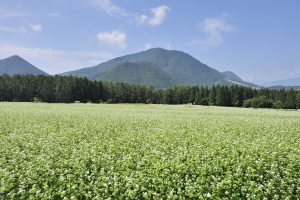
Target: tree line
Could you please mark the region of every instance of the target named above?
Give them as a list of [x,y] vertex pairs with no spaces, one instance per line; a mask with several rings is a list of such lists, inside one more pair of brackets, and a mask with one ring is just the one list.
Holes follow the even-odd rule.
[[223,86],[219,85],[213,86],[178,86],[165,89],[155,89],[154,87],[122,83],[116,83],[97,81],[92,81],[85,78],[66,76],[24,75],[16,75],[12,76],[4,75],[0,77],[0,101],[12,101],[29,102],[38,101],[52,103],[67,103],[80,102],[84,103],[88,102],[97,103],[103,102],[110,103],[142,103],[165,104],[184,104],[209,105],[233,107],[277,108],[296,109],[300,109],[300,91],[291,89],[269,89],[265,88],[259,89],[235,85]]

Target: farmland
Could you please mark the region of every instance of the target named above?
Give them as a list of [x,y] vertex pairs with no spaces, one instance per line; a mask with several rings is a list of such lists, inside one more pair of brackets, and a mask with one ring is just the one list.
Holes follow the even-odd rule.
[[54,104],[32,103],[0,103],[0,199],[166,199],[216,199],[220,198],[229,199],[296,199],[300,197],[300,111],[213,107],[184,105],[177,106],[157,105],[121,104],[112,105],[106,104]]

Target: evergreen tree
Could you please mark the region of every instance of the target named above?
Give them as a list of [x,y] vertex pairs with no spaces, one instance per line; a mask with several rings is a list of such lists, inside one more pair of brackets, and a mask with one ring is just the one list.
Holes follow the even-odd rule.
[[287,90],[287,95],[286,99],[285,106],[287,109],[295,109],[296,107],[296,101],[295,94],[293,89],[292,89],[288,91]]
[[190,89],[190,93],[188,103],[195,104],[196,101],[196,97],[198,93],[198,88],[199,87],[195,86]]
[[237,106],[242,106],[243,101],[245,106],[249,107],[276,108],[300,108],[300,91],[296,91],[292,89],[288,90],[253,89],[253,88],[234,85],[235,86],[214,86],[210,87],[188,86],[179,86],[171,88],[158,90],[152,87],[122,83],[116,83],[96,81],[92,81],[85,78],[67,76],[21,75],[10,76],[4,75],[0,77],[0,101],[34,101],[37,99],[46,102],[53,102],[70,103],[76,101],[86,102],[90,101],[94,103],[104,101],[111,103],[154,103],[177,104],[182,104],[191,103],[199,105]]
[[169,88],[168,89],[164,91],[163,99],[163,103],[166,104],[174,104],[176,103],[175,98],[175,94],[173,90],[174,89]]
[[300,91],[298,91],[296,97],[296,108],[299,109],[300,109]]
[[39,97],[40,97],[42,101],[51,103],[55,102],[54,86],[55,82],[54,83],[54,78],[50,77],[45,77],[41,78],[41,79],[40,83],[38,87],[39,93]]
[[216,87],[214,86],[212,86],[209,91],[209,105],[215,105],[216,103]]
[[218,86],[216,88],[216,100],[215,105],[220,106],[225,106],[225,102],[226,102],[225,98],[226,98],[225,94],[224,87]]

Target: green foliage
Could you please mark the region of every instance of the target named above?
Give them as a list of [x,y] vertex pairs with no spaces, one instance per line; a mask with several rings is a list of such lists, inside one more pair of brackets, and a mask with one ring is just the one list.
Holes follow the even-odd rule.
[[293,89],[289,90],[288,89],[287,95],[287,99],[285,103],[285,107],[289,109],[292,109],[296,107],[296,100],[295,93]]
[[[299,97],[296,96],[299,91],[289,90],[285,90],[255,89],[248,87],[234,85],[228,86],[221,86],[219,85],[210,87],[206,86],[179,86],[163,89],[156,89],[152,87],[141,85],[131,84],[120,82],[113,83],[111,82],[91,81],[86,78],[72,77],[71,76],[17,75],[11,76],[5,75],[0,77],[0,101],[31,102],[38,98],[41,102],[58,103],[73,103],[77,101],[84,103],[90,102],[95,103],[103,102],[114,103],[130,103],[175,104],[213,105],[231,107],[231,106],[242,107],[244,102],[244,107],[258,107],[271,108],[273,103],[279,101],[284,104],[283,108],[296,109],[299,105]],[[274,108],[282,107],[277,104]],[[130,63],[129,68],[133,67]]]
[[300,92],[299,90],[296,96],[296,105],[299,110],[300,108]]
[[216,88],[214,85],[209,91],[209,105],[216,105]]
[[244,99],[243,105],[245,108],[249,108],[252,107],[252,99],[246,99],[245,101]]
[[283,103],[279,100],[275,101],[273,104],[273,108],[278,109],[283,109],[285,107]]
[[226,92],[224,87],[220,87],[220,86],[216,88],[216,100],[215,102],[217,106],[227,105],[226,104]]
[[146,105],[74,104],[6,103],[0,103],[0,199],[131,199],[293,199],[298,199],[300,195],[299,174],[300,165],[299,158],[300,119],[298,111],[255,110],[251,109],[193,106]]
[[131,63],[127,62],[129,63],[124,63],[117,66],[103,73],[97,77],[97,80],[109,81],[114,82],[121,82],[134,84],[149,85],[153,86],[157,88],[163,88],[171,86],[175,83],[169,75],[157,66],[154,64],[147,62],[137,62]]
[[244,107],[249,108],[247,107],[260,108],[272,108],[273,104],[272,100],[269,99],[265,96],[260,96],[260,97],[248,99],[244,101]]

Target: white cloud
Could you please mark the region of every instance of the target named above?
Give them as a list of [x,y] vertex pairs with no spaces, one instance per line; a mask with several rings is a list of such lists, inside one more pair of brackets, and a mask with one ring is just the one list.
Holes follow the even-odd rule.
[[152,48],[153,47],[152,43],[146,43],[144,46],[144,50],[147,50]]
[[41,24],[29,24],[28,26],[30,27],[33,32],[40,32],[42,29],[43,28]]
[[118,18],[131,16],[134,15],[126,12],[126,11],[119,7],[114,4],[113,3],[111,0],[92,0],[93,4],[100,8],[100,9],[105,11],[107,14]]
[[0,41],[0,59],[2,59],[14,55],[18,55],[22,57],[41,69],[51,74],[61,73],[66,71],[78,69],[84,67],[88,67],[93,65],[98,64],[114,57],[114,55],[109,52],[103,51],[66,51],[49,48],[41,48],[29,47],[18,45],[12,44],[4,41]]
[[164,5],[154,8],[151,9],[152,17],[150,17],[144,14],[131,13],[126,11],[126,10],[116,5],[110,0],[92,0],[93,4],[94,5],[95,5],[99,8],[104,11],[109,15],[120,19],[125,18],[133,18],[139,24],[147,24],[152,26],[156,26],[157,25],[162,24],[166,17],[167,13],[170,9],[168,6]]
[[126,48],[127,44],[126,40],[127,36],[125,33],[115,30],[114,30],[110,32],[109,31],[105,32],[100,32],[97,36],[98,40],[103,43],[107,44],[111,46],[115,46],[119,48]]
[[153,13],[153,17],[149,19],[148,24],[154,26],[161,24],[164,20],[166,16],[168,10],[169,10],[171,9],[167,6],[165,5],[161,5],[163,6],[160,6],[156,8],[151,9],[152,13]]
[[166,17],[167,13],[170,9],[169,7],[165,5],[161,5],[161,6],[154,8],[151,9],[151,11],[153,16],[151,17],[146,16],[148,15],[143,15],[145,14],[136,17],[136,21],[140,24],[147,24],[151,26],[156,26],[162,24]]
[[202,30],[208,36],[205,38],[193,40],[193,44],[197,44],[209,46],[219,46],[223,41],[223,36],[222,34],[228,32],[226,33],[233,31],[234,27],[229,23],[225,20],[225,17],[220,17],[222,18],[208,18],[204,20],[200,26]]
[[148,22],[147,21],[149,20],[149,17],[143,14],[144,15],[136,16],[136,20],[139,24],[143,24]]

